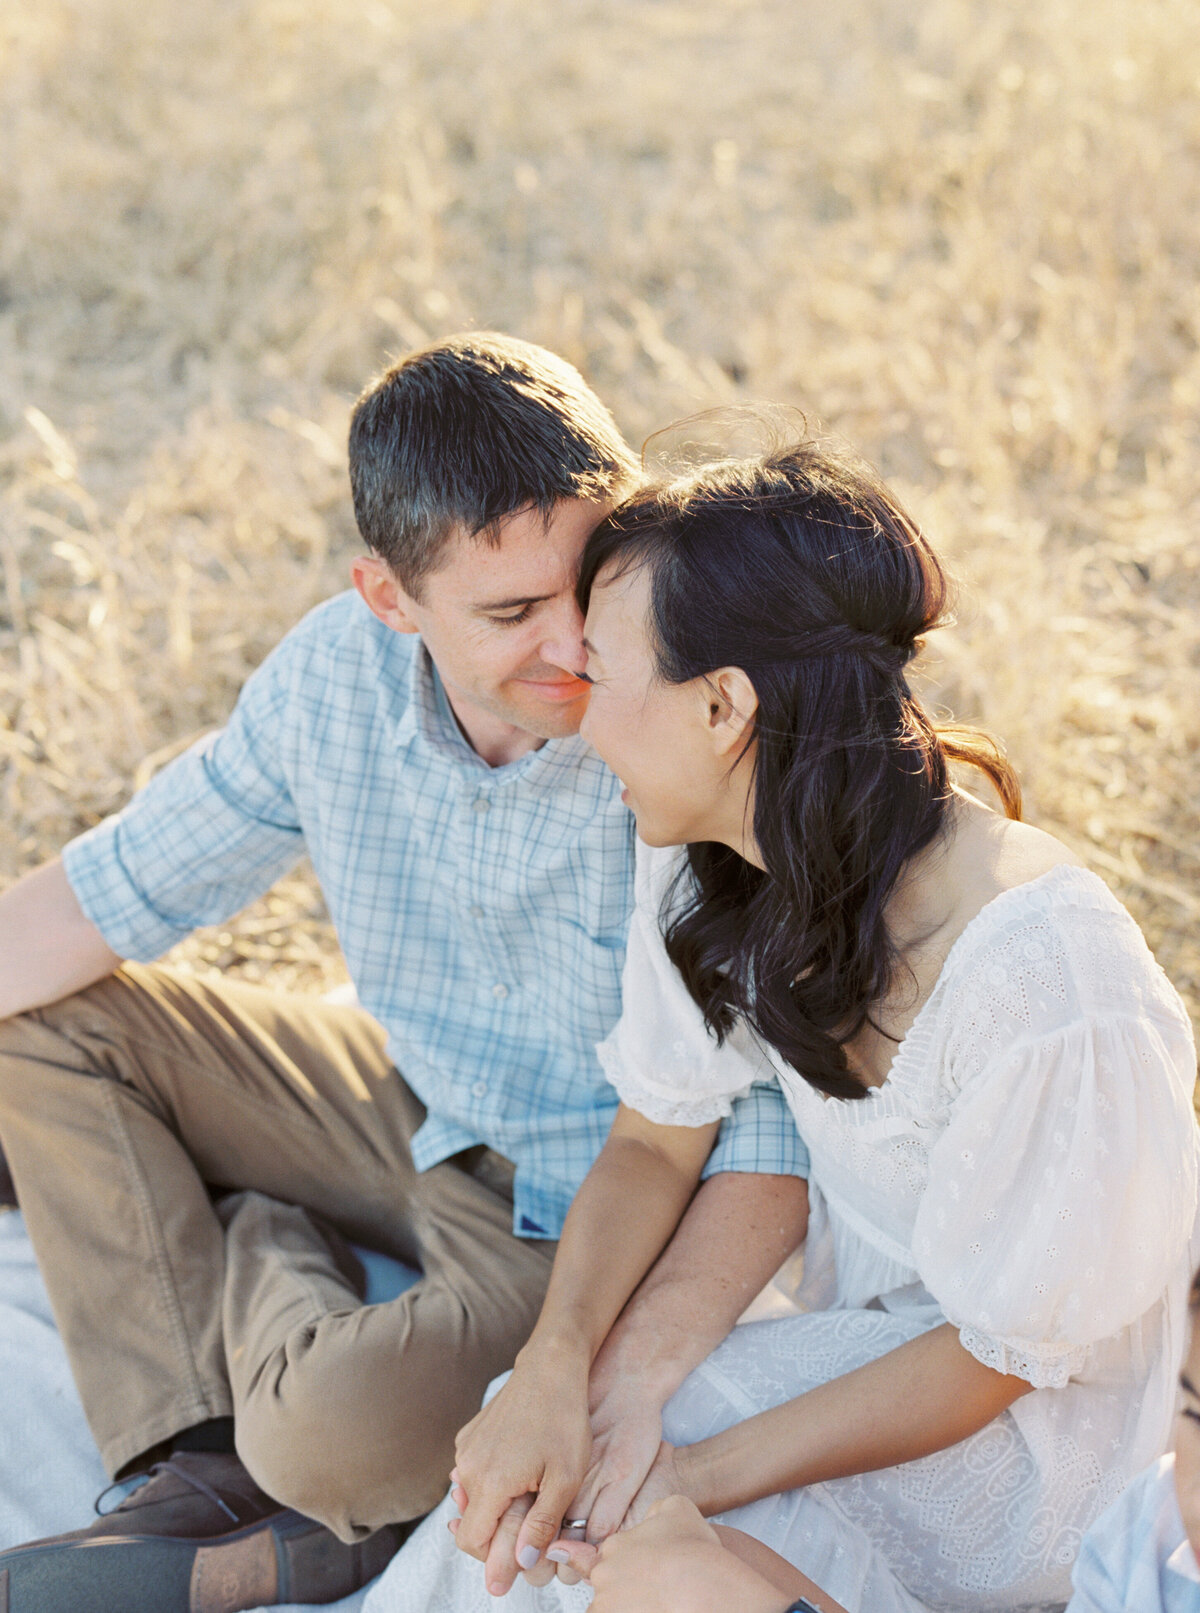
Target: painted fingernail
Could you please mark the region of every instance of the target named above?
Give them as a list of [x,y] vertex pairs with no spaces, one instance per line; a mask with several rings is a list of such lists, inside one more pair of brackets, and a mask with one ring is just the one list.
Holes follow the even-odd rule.
[[540,1555],[539,1549],[531,1545],[525,1545],[517,1554],[518,1563],[523,1570],[529,1570],[535,1567],[539,1561]]
[[488,1587],[489,1594],[495,1597],[501,1597],[507,1595],[507,1588],[502,1582],[491,1582]]
[[553,1547],[547,1550],[546,1555],[547,1560],[560,1564],[567,1564],[570,1560],[569,1554],[565,1549]]

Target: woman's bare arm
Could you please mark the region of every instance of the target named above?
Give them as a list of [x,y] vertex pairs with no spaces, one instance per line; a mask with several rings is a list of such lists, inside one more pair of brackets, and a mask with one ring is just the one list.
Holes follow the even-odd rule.
[[[981,1363],[964,1348],[953,1325],[945,1324],[783,1405],[756,1416],[695,1445],[678,1449],[672,1457],[679,1489],[709,1515],[797,1487],[904,1463],[949,1447],[979,1430],[1032,1388],[1024,1379],[999,1373]],[[649,1500],[665,1479],[648,1479]]]
[[[615,1319],[669,1239],[689,1203],[717,1132],[716,1124],[693,1127],[660,1127],[622,1104],[607,1142],[575,1197],[565,1223],[541,1315],[504,1388],[458,1435],[456,1474],[466,1500],[456,1539],[464,1550],[486,1560],[486,1580],[494,1595],[506,1593],[519,1566],[531,1568],[557,1533],[566,1508],[582,1482],[591,1455],[592,1435],[588,1412],[588,1373]],[[526,1515],[521,1512],[522,1497],[537,1496]]]
[[[712,1525],[713,1529],[726,1551],[744,1563],[785,1597],[788,1605],[802,1595],[821,1613],[846,1613],[846,1609],[799,1569],[762,1542],[740,1530],[723,1525]],[[727,1613],[727,1605],[719,1613]]]

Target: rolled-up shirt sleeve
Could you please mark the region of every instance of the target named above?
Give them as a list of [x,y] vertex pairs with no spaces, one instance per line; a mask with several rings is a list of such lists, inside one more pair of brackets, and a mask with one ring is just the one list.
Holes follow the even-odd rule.
[[67,845],[62,855],[66,876],[84,912],[118,956],[139,961],[156,959],[197,927],[226,920],[258,896],[295,864],[304,851],[303,835],[281,760],[281,738],[287,717],[287,640],[246,682],[227,727],[202,739],[160,772],[120,811]]
[[730,1113],[722,1122],[717,1141],[702,1172],[704,1180],[720,1172],[731,1171],[798,1176],[807,1179],[810,1172],[810,1157],[778,1082],[772,1078],[768,1081],[756,1080],[748,1092],[733,1101]]

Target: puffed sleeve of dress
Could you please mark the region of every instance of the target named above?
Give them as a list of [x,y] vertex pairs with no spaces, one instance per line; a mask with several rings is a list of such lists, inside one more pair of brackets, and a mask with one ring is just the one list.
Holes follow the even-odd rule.
[[[1196,1060],[1186,1013],[1149,955],[1133,922],[1113,901],[1111,914],[1091,914],[1092,934],[1050,943],[1044,923],[1035,941],[1009,940],[1006,948],[1059,946],[1054,992],[1009,987],[1002,962],[984,959],[960,993],[963,1019],[993,1026],[992,1044],[970,1059],[950,1103],[949,1123],[929,1152],[929,1180],[914,1224],[913,1249],[921,1277],[970,1352],[987,1365],[1040,1387],[1059,1387],[1084,1370],[1092,1347],[1142,1317],[1177,1277],[1195,1225],[1197,1195],[1197,1138],[1191,1100]],[[1026,1022],[985,1013],[989,989],[1019,1006]]]
[[700,1126],[729,1116],[735,1100],[746,1095],[754,1081],[774,1081],[773,1072],[743,1027],[738,1026],[722,1045],[706,1028],[702,1014],[665,951],[661,926],[664,912],[670,912],[689,878],[684,848],[649,848],[638,842],[635,901],[622,980],[622,1013],[615,1027],[597,1049],[603,1069],[623,1102],[659,1125]]

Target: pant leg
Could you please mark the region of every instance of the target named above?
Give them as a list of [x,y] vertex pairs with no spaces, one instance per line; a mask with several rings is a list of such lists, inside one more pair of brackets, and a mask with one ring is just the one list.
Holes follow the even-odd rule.
[[362,1012],[231,983],[211,983],[130,965],[76,997],[0,1024],[0,1133],[92,1431],[111,1473],[185,1426],[233,1412],[220,1319],[226,1244],[206,1183],[258,1191],[317,1210],[353,1238],[412,1262],[420,1257],[410,1212],[416,1175],[407,1143],[424,1110],[388,1062],[379,1028]]
[[[303,1212],[258,1195],[241,1195],[229,1208],[224,1319],[239,1453],[258,1483],[279,1499],[328,1525],[345,1541],[360,1538],[385,1523],[421,1517],[446,1491],[457,1432],[478,1410],[488,1382],[509,1367],[532,1329],[543,1299],[556,1245],[513,1236],[511,1172],[481,1169],[474,1175],[447,1162],[430,1170],[419,1181],[413,1209],[424,1279],[390,1303],[364,1307]],[[271,1269],[263,1265],[262,1250],[271,1250]]]

